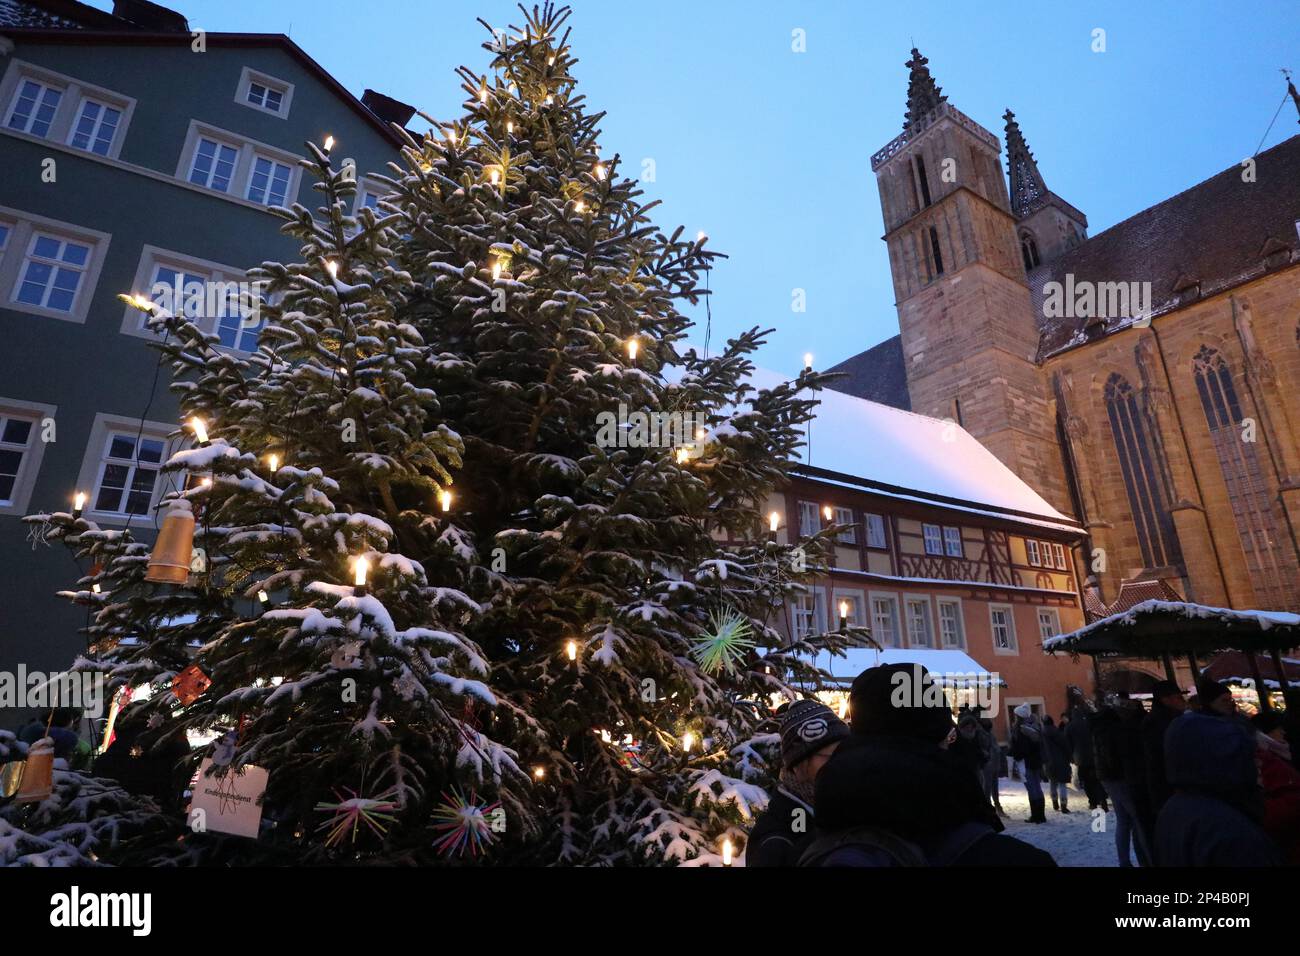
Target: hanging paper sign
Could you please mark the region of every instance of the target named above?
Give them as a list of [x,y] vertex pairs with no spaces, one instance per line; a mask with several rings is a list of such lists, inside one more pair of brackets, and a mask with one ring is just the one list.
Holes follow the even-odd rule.
[[204,693],[211,684],[211,679],[196,665],[192,665],[173,677],[172,682],[172,691],[183,706],[187,706]]
[[191,574],[201,574],[205,572],[207,568],[207,562],[205,549],[201,548],[194,548],[191,556],[190,567]]
[[54,742],[50,737],[44,737],[32,744],[29,749],[23,772],[21,786],[14,800],[19,804],[44,801],[52,794],[52,776],[54,753]]
[[206,774],[214,766],[212,759],[206,758],[201,764],[194,786],[189,815],[189,826],[196,832],[208,830],[239,836],[256,838],[258,832],[262,811],[262,800],[270,774],[263,768],[247,765],[219,776]]

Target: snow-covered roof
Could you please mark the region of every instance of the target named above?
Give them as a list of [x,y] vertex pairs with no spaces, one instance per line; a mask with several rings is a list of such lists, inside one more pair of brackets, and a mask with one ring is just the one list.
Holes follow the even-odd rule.
[[[848,648],[843,656],[833,656],[825,651],[815,658],[815,665],[832,675],[832,682],[848,686],[862,671],[881,665],[902,663],[922,665],[936,679],[945,684],[986,683],[991,673],[961,650],[913,648],[876,650],[872,648]],[[992,683],[1001,683],[1000,678],[995,678]]]
[[1177,602],[1151,599],[1137,604],[1125,611],[1108,616],[1069,633],[1046,639],[1041,643],[1044,651],[1071,651],[1089,636],[1115,633],[1120,628],[1133,628],[1135,633],[1143,619],[1160,617],[1186,620],[1187,625],[1179,629],[1185,631],[1185,640],[1192,641],[1192,621],[1212,625],[1206,630],[1212,632],[1215,624],[1226,634],[1230,627],[1246,632],[1265,634],[1277,626],[1293,630],[1300,626],[1300,614],[1281,611],[1241,610],[1208,606],[1187,602]]
[[[799,455],[802,464],[897,487],[986,506],[1026,513],[1076,528],[1072,519],[1060,513],[963,428],[951,421],[933,418],[824,388],[817,393],[818,404],[811,427],[811,450],[804,443]],[[777,373],[758,368],[750,378],[755,387],[773,388],[786,378]]]

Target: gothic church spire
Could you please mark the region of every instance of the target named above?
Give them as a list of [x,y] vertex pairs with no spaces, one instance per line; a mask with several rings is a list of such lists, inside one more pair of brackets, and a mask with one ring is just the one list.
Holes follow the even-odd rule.
[[911,125],[947,99],[935,82],[928,68],[928,58],[922,56],[917,48],[913,47],[911,51],[911,58],[905,64],[910,71],[904,129],[908,129]]
[[1008,171],[1010,182],[1010,203],[1012,213],[1019,219],[1023,219],[1049,198],[1049,193],[1032,153],[1026,142],[1013,112],[1009,109],[1004,113]]

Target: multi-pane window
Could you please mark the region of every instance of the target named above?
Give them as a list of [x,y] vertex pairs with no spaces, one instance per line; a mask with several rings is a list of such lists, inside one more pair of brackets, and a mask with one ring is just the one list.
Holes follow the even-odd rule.
[[944,526],[943,533],[945,552],[947,556],[956,557],[962,557],[964,553],[963,549],[961,528],[956,527],[952,527]]
[[835,525],[848,526],[837,534],[837,541],[842,544],[856,544],[856,528],[852,526],[855,522],[853,509],[844,507],[834,507],[834,521]]
[[1165,464],[1150,441],[1147,420],[1139,407],[1134,389],[1121,375],[1112,374],[1105,385],[1105,397],[1110,425],[1144,563],[1149,569],[1181,565],[1182,557],[1174,525],[1166,504]]
[[120,110],[107,104],[88,98],[83,98],[69,141],[73,147],[89,151],[106,157],[111,150],[122,116]]
[[1016,638],[1014,624],[1011,609],[1006,607],[991,607],[990,613],[993,644],[996,649],[1011,651],[1016,649]]
[[862,600],[860,594],[836,593],[835,598],[835,606],[834,610],[836,622],[839,622],[840,609],[839,605],[842,601],[846,605],[848,624],[855,626],[859,626],[865,623],[862,612]]
[[1244,416],[1229,367],[1219,352],[1203,346],[1194,357],[1193,368],[1202,408],[1219,463],[1257,601],[1264,607],[1291,610],[1300,609],[1300,589],[1295,584],[1300,577],[1294,552],[1287,538],[1285,519],[1276,513],[1277,498],[1270,491],[1256,443],[1243,439],[1242,424]]
[[1059,543],[1052,543],[1051,547],[1054,559],[1055,567],[1060,570],[1067,570],[1068,566],[1063,545]]
[[824,619],[821,595],[813,593],[805,593],[795,596],[791,607],[793,632],[796,639],[800,639],[820,633],[824,630],[823,623]]
[[818,533],[821,528],[819,508],[815,502],[800,501],[798,505],[799,511],[799,532],[801,536],[809,537]]
[[1039,541],[1032,539],[1028,539],[1025,541],[1028,563],[1033,566],[1040,566],[1042,563],[1041,559]]
[[63,93],[60,89],[33,79],[25,79],[20,82],[6,122],[8,128],[42,137],[47,136]]
[[1059,615],[1056,609],[1048,608],[1039,608],[1037,614],[1038,624],[1041,638],[1044,640],[1060,635]]
[[273,112],[280,112],[283,101],[283,92],[256,81],[250,81],[247,94],[247,99],[249,103],[269,110]]
[[940,599],[937,605],[942,643],[945,648],[959,648],[964,646],[964,630],[961,618],[961,608],[959,603],[954,601],[947,601]]
[[90,258],[90,246],[43,233],[35,233],[20,273],[21,277],[14,296],[15,301],[63,312],[72,312],[78,290]]
[[21,473],[24,461],[30,449],[35,430],[33,419],[15,417],[9,414],[0,413],[0,505],[9,505],[13,503],[18,478]]
[[898,636],[897,604],[895,599],[890,597],[871,597],[873,636],[882,647],[898,647]]
[[198,141],[189,175],[189,182],[222,192],[228,192],[235,170],[239,151],[233,147],[202,136]]
[[941,526],[934,524],[923,524],[924,546],[925,553],[931,555],[942,555],[944,552]]
[[[178,315],[184,315],[193,321],[202,317],[205,308],[206,284],[211,277],[160,264],[155,266],[150,285],[150,298],[156,304]],[[141,323],[143,327],[148,317],[142,314]],[[160,285],[168,287],[165,295]]]
[[105,513],[135,515],[146,514],[151,506],[157,486],[165,445],[162,439],[125,432],[110,432],[106,442],[95,487],[94,510]]
[[865,515],[866,520],[867,540],[868,547],[883,549],[887,548],[886,528],[884,519],[882,515],[869,513]]
[[250,177],[247,194],[249,200],[265,205],[280,206],[284,204],[288,192],[292,171],[288,165],[262,156],[257,156],[254,161],[252,173]]
[[906,600],[906,610],[909,644],[913,647],[929,647],[931,643],[929,611],[929,602],[923,599],[919,600],[910,599]]
[[259,320],[254,324],[248,324],[240,313],[228,310],[219,320],[216,330],[222,345],[227,348],[250,352],[257,350],[260,333],[265,324],[265,320]]

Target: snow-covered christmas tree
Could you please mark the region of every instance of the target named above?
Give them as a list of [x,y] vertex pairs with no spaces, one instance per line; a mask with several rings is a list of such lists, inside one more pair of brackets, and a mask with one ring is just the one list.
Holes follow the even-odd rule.
[[737,850],[775,772],[770,700],[816,681],[810,654],[865,637],[859,630],[788,642],[778,621],[837,528],[800,542],[797,555],[769,539],[760,507],[783,479],[815,401],[816,373],[764,392],[745,384],[763,334],[755,328],[708,357],[685,345],[691,324],[678,307],[699,304],[713,253],[703,239],[657,230],[638,186],[599,145],[601,113],[589,113],[576,87],[564,7],[523,8],[524,24],[491,34],[487,73],[461,68],[466,114],[408,142],[379,207],[350,216],[356,173],[309,143],[321,207],[280,210],[303,250],[300,263],[262,265],[261,344],[251,357],[223,351],[183,315],[141,300],[173,370],[191,444],[166,463],[182,489],[162,504],[164,534],[204,552],[178,583],[157,583],[165,543],[150,547],[70,513],[32,516],[97,567],[69,596],[95,609],[83,668],[99,669],[133,697],[119,719],[141,726],[140,753],[200,740],[180,761],[182,783],[208,761],[199,787],[259,768],[268,774],[257,837],[229,837],[180,816],[155,857],[196,862],[473,860],[571,864],[718,863],[728,840]]

